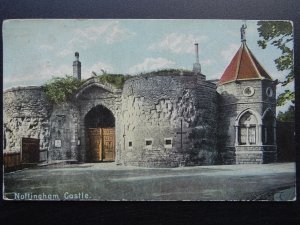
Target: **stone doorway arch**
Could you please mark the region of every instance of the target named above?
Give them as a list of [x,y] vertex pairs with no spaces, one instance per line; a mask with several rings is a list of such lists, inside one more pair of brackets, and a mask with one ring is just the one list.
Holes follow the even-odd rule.
[[84,119],[85,129],[86,156],[86,162],[96,162],[115,161],[115,154],[116,156],[115,149],[116,144],[115,131],[115,118],[113,114],[109,109],[102,105],[97,105],[91,109],[86,115]]

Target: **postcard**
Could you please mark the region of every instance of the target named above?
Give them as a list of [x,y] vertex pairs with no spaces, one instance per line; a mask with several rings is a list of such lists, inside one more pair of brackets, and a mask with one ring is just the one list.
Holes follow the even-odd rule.
[[295,140],[294,134],[295,118],[294,94],[293,21],[174,19],[169,20],[143,19],[17,19],[3,21],[3,146],[4,182],[3,199],[9,201],[163,201],[167,200],[216,201],[296,201]]

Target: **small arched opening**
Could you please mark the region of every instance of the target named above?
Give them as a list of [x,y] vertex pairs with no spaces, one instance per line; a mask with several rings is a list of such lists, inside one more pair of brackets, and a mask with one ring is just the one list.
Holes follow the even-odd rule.
[[86,140],[86,161],[91,162],[115,161],[115,118],[112,112],[108,109],[102,105],[98,105],[90,110],[85,117]]

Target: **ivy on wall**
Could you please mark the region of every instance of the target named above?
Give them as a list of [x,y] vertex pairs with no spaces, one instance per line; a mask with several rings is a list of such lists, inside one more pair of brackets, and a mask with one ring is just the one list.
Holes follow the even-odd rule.
[[169,75],[175,74],[188,73],[192,73],[192,71],[184,69],[158,69],[160,70],[155,70],[150,72],[140,73],[136,76],[142,75],[140,76],[153,76],[162,75],[160,76]]
[[130,75],[116,74],[109,74],[105,73],[101,75],[97,75],[97,79],[98,78],[100,83],[108,83],[112,85],[118,89],[122,89],[124,85],[125,81],[131,78],[133,78],[134,77]]
[[43,87],[44,90],[49,100],[54,103],[57,104],[64,102],[70,99],[74,93],[78,90],[79,87],[83,84],[84,80],[78,80],[77,78],[70,76],[66,75],[65,77],[55,77],[48,81]]
[[[47,97],[52,103],[59,104],[66,101],[70,100],[72,96],[80,87],[86,80],[79,80],[71,75],[67,75],[64,77],[55,77],[49,80],[43,87]],[[107,83],[113,86],[118,89],[122,89],[126,80],[138,76],[147,75],[145,76],[160,75],[165,75],[177,73],[187,72],[191,72],[191,71],[175,69],[161,69],[163,70],[158,70],[145,73],[141,73],[134,76],[130,75],[116,74],[109,74],[102,70],[102,74],[100,75],[92,71],[92,76],[98,78],[99,82],[105,85]]]

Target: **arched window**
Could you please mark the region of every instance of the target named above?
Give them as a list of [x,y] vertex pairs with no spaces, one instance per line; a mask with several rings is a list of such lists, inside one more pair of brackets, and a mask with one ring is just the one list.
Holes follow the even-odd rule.
[[243,114],[239,120],[238,127],[238,144],[241,145],[253,145],[257,144],[258,128],[257,127],[258,122],[255,116],[250,112],[247,112]]
[[271,145],[275,144],[275,117],[271,111],[269,110],[265,112],[263,118],[262,135],[262,141],[264,145]]

